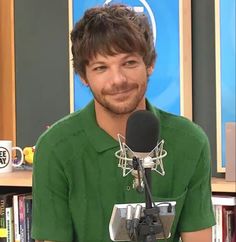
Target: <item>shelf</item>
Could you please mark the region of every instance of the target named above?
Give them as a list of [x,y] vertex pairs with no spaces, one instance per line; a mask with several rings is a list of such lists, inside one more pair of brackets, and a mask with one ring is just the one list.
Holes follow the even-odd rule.
[[229,192],[236,193],[236,182],[228,182],[224,180],[226,179],[222,178],[217,178],[213,177],[212,180],[212,192]]
[[[0,186],[10,186],[27,187],[31,187],[32,185],[32,172],[30,171],[15,171],[13,172],[0,174]],[[212,192],[229,192],[236,193],[236,183],[234,182],[228,182],[224,180],[226,179],[220,178],[214,178],[213,176],[212,181]]]
[[32,185],[32,171],[12,171],[14,172],[4,173],[0,173],[0,186],[9,186],[26,187],[31,187]]

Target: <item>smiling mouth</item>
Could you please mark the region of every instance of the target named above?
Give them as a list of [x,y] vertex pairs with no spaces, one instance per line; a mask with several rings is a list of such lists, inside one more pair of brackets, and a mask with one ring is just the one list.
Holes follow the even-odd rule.
[[135,89],[135,87],[131,86],[133,87],[130,87],[125,89],[115,90],[111,90],[113,91],[106,93],[109,95],[113,95],[111,96],[115,95],[113,96],[118,95],[124,95],[128,93],[129,93]]
[[116,92],[112,92],[114,93],[110,95],[120,95],[128,93],[132,91],[134,89],[132,88],[128,89],[122,90]]
[[130,98],[134,89],[135,88],[130,88],[128,89],[116,91],[114,92],[113,90],[112,94],[110,94],[108,95],[112,98],[111,99],[118,101],[122,101],[122,102]]

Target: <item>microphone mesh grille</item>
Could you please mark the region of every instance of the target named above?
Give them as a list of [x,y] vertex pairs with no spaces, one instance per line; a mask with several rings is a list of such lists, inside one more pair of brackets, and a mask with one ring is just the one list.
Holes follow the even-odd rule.
[[131,150],[135,152],[151,152],[156,146],[159,140],[159,121],[154,114],[149,111],[145,110],[140,110],[131,114],[129,118],[128,119],[126,129],[126,143]]

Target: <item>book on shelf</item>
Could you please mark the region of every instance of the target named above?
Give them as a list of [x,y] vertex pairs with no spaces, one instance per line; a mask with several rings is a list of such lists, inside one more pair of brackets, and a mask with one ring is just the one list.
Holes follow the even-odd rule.
[[25,194],[21,194],[20,196],[19,194],[18,201],[18,210],[19,222],[20,242],[26,242],[26,232],[25,215],[25,207],[24,200]]
[[0,242],[13,242],[14,237],[13,232],[12,217],[13,197],[14,193],[2,193],[4,194],[0,194]]
[[24,194],[19,194],[15,195],[13,199],[14,209],[14,221],[15,229],[14,227],[15,235],[15,242],[30,242],[34,241],[31,237],[31,232],[32,212],[32,196],[29,192]]
[[6,221],[7,237],[7,242],[14,242],[14,229],[13,214],[13,208],[12,206],[10,207],[6,207]]
[[212,241],[215,242],[236,242],[236,198],[235,196],[231,196],[213,195],[212,198],[213,207],[215,215],[216,223],[212,230]]
[[15,242],[20,242],[20,236],[19,221],[19,208],[18,204],[19,204],[18,200],[19,194],[15,194],[13,197],[13,209],[14,225],[14,234]]
[[34,241],[31,237],[31,232],[32,214],[32,195],[30,194],[26,194],[22,196],[21,195],[19,199],[20,205],[20,224],[21,242],[30,242]]
[[0,194],[0,242],[32,242],[34,241],[31,237],[32,210],[32,193],[15,194],[17,193],[7,193],[5,194]]
[[24,218],[25,228],[25,237],[27,242],[31,242],[34,241],[31,237],[31,231],[32,215],[32,196],[31,194],[24,197],[24,216],[25,220]]
[[236,196],[219,195],[218,195],[213,195],[212,197],[212,201],[213,205],[219,205],[234,206],[236,205]]

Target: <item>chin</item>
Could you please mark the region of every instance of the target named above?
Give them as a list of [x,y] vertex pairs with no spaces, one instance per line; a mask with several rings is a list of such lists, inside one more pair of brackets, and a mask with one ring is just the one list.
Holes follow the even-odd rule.
[[131,113],[136,110],[139,106],[140,102],[139,102],[135,101],[137,102],[133,102],[129,103],[131,102],[115,103],[107,103],[106,107],[105,108],[111,112],[118,115],[122,115]]

